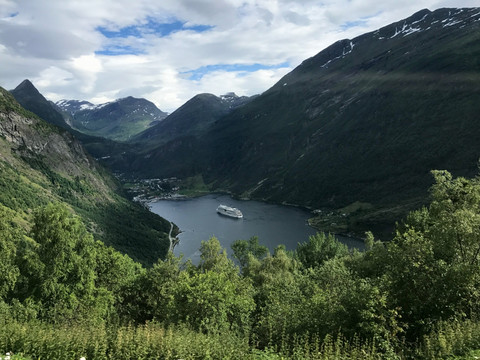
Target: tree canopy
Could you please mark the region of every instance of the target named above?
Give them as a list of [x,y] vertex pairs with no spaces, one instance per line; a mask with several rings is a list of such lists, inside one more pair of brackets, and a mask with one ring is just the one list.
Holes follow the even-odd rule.
[[429,206],[412,212],[398,224],[391,240],[384,243],[375,239],[371,233],[366,234],[366,249],[362,252],[350,250],[331,234],[318,233],[299,245],[295,251],[287,251],[280,244],[272,254],[262,245],[257,237],[234,241],[232,248],[238,267],[214,237],[202,242],[200,249],[200,262],[196,265],[171,253],[147,268],[93,238],[80,219],[71,209],[59,204],[49,204],[34,211],[30,226],[22,228],[13,221],[16,213],[0,205],[0,313],[19,320],[38,319],[50,323],[125,324],[143,325],[152,322],[168,327],[181,325],[196,333],[246,338],[257,349],[283,349],[298,346],[299,342],[327,344],[332,337],[351,342],[376,343],[376,350],[385,358],[395,358],[399,352],[406,351],[405,344],[416,344],[423,339],[440,333],[440,327],[476,320],[480,313],[480,179],[455,178],[447,171],[435,171]]

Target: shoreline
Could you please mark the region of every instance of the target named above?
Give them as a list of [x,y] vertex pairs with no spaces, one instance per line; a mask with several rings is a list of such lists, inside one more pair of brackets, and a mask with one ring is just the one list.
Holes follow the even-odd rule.
[[[176,178],[169,179],[151,179],[137,180],[136,183],[144,186],[131,188],[136,195],[132,197],[132,200],[141,204],[150,210],[150,204],[163,200],[183,201],[209,195],[225,195],[229,196],[233,199],[241,201],[258,201],[267,204],[297,208],[309,213],[309,217],[306,222],[308,226],[318,232],[329,233],[339,237],[348,238],[363,243],[365,238],[365,232],[350,228],[348,224],[353,216],[354,219],[357,215],[356,209],[346,210],[353,206],[361,208],[371,204],[354,203],[346,207],[337,209],[327,208],[314,208],[309,206],[292,203],[285,201],[273,201],[266,199],[247,196],[240,194],[235,194],[227,190],[218,189],[215,191],[209,191],[205,189],[193,188],[186,187],[181,189],[180,180]],[[158,185],[169,181],[173,181],[173,185],[168,190],[164,190]]]
[[[292,204],[283,202],[284,203],[271,202],[263,200],[242,198],[235,196],[231,193],[223,191],[218,191],[214,192],[211,192],[199,194],[192,196],[177,193],[160,196],[156,196],[140,199],[149,209],[151,212],[151,204],[164,200],[177,201],[185,201],[209,195],[215,195],[228,196],[236,200],[244,202],[249,201],[255,201],[267,204],[295,208],[302,210],[309,214],[309,218],[304,223],[316,232],[321,232],[327,234],[333,234],[341,242],[340,238],[347,239],[358,244],[357,248],[363,248],[364,242],[364,237],[361,236],[353,231],[333,231],[327,227],[317,226],[311,221],[319,215],[313,210],[301,205]],[[171,237],[171,232],[169,235],[170,245],[169,250],[174,251],[175,247],[181,240],[177,237]],[[179,232],[177,235],[183,232],[179,227]],[[171,220],[167,219],[166,220],[172,224]]]

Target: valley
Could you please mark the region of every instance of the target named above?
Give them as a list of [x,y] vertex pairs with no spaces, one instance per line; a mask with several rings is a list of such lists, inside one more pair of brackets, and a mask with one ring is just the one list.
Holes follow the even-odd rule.
[[[0,86],[0,350],[20,359],[309,359],[366,359],[409,360],[464,359],[476,357],[480,346],[480,126],[480,8],[443,8],[417,11],[410,16],[364,34],[334,42],[287,73],[259,95],[239,96],[231,91],[218,96],[204,91],[203,83],[218,86],[219,79],[234,79],[240,88],[253,80],[248,71],[254,69],[267,78],[281,72],[286,63],[221,63],[210,65],[211,42],[199,58],[185,55],[208,35],[218,36],[233,18],[221,11],[224,22],[217,26],[202,25],[206,18],[174,19],[155,4],[133,3],[119,20],[107,15],[124,6],[120,1],[87,21],[65,1],[60,7],[52,0],[29,14],[53,13],[56,20],[67,7],[85,28],[94,23],[93,37],[80,32],[62,42],[66,22],[58,33],[43,23],[33,31],[28,24],[36,19],[14,11],[0,18],[0,55],[22,61],[29,52],[42,59],[48,55],[38,40],[44,36],[54,42],[56,52],[48,60],[48,68],[8,91]],[[280,30],[308,28],[310,20],[289,8],[276,14],[245,2],[235,9],[235,19],[250,11],[262,14],[247,26],[264,29],[285,20]],[[160,94],[173,103],[178,100],[165,78],[174,78],[177,90],[186,84],[200,91],[170,113],[160,110],[152,101],[109,88],[123,82],[134,85],[132,93]],[[182,61],[194,59],[195,66],[180,65],[176,70],[154,68],[155,58],[167,59],[175,50],[171,41],[182,48]],[[91,88],[102,90],[90,100],[57,98],[55,102],[47,99],[66,88],[88,95]],[[227,217],[215,212],[219,203],[242,210],[242,218]],[[104,66],[122,70],[120,78],[90,76]],[[379,15],[341,24],[347,30],[371,21]],[[88,56],[66,57],[70,45],[77,51],[89,47]],[[34,63],[24,60],[25,71],[35,75]],[[133,73],[125,71],[132,64],[140,64]],[[35,86],[50,90],[42,95]],[[244,55],[244,42],[236,56]],[[266,49],[257,48],[254,59]],[[133,78],[147,79],[140,85]],[[224,42],[221,55],[229,50]],[[119,99],[107,101],[115,93]]]
[[249,198],[277,203],[296,204],[307,208],[338,212],[343,208],[359,202],[372,204],[371,208],[355,214],[346,221],[329,221],[342,226],[324,226],[328,219],[312,220],[320,230],[347,230],[361,234],[368,230],[385,239],[389,238],[395,222],[410,211],[428,202],[428,189],[433,180],[430,171],[434,169],[447,169],[456,175],[473,176],[477,173],[478,147],[477,107],[480,91],[477,79],[479,46],[478,15],[475,9],[457,10],[440,9],[434,12],[423,10],[406,19],[350,40],[340,40],[303,63],[265,92],[236,108],[225,110],[219,97],[204,94],[197,96],[159,123],[133,138],[130,149],[120,154],[110,153],[104,164],[119,172],[147,178],[176,177],[180,179],[201,176],[209,191],[224,191],[241,198]]
[[[340,40],[303,63],[262,94],[248,98],[229,94],[218,96],[200,93],[168,116],[146,100],[129,98],[97,106],[79,101],[62,101],[54,105],[39,97],[32,84],[22,84],[13,93],[24,107],[38,114],[50,122],[71,129],[91,154],[127,182],[134,180],[176,178],[184,181],[185,194],[194,195],[200,185],[200,192],[225,192],[240,198],[248,198],[275,203],[294,204],[325,213],[341,214],[332,220],[324,215],[310,221],[318,230],[362,234],[369,229],[385,240],[390,237],[395,223],[409,212],[428,202],[428,189],[433,180],[430,170],[447,169],[455,175],[472,176],[476,174],[479,150],[476,120],[480,89],[475,72],[478,68],[477,60],[465,61],[461,59],[478,59],[479,49],[478,14],[475,9],[440,10],[434,11],[423,10],[406,19],[350,40]],[[365,203],[372,205],[343,217],[343,208]],[[117,122],[95,113],[110,114],[131,129],[121,131]],[[187,184],[189,179],[202,179],[200,184]],[[88,122],[90,129],[84,126],[91,115],[100,119]],[[64,118],[55,110],[59,105]],[[132,103],[130,109],[122,103]]]

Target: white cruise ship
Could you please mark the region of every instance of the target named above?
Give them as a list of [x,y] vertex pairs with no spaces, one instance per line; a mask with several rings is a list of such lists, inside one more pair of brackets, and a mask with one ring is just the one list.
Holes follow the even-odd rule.
[[225,205],[219,205],[216,210],[219,214],[235,218],[243,218],[243,216],[242,212],[238,209],[233,207],[229,207]]

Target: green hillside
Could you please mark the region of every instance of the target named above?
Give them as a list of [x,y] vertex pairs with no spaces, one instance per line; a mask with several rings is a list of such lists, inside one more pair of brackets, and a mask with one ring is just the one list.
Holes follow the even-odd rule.
[[0,203],[14,212],[17,223],[26,228],[35,209],[50,202],[62,202],[82,218],[95,237],[138,260],[146,264],[150,264],[165,256],[169,246],[168,232],[171,224],[139,205],[131,202],[121,195],[119,184],[84,151],[80,143],[69,133],[45,122],[22,108],[6,90],[0,88]]
[[421,12],[406,20],[352,40],[340,41],[303,63],[255,101],[226,118],[213,129],[209,143],[214,166],[204,176],[217,187],[226,187],[240,194],[247,192],[252,196],[271,200],[302,204],[314,207],[321,206],[343,207],[356,201],[378,204],[396,204],[424,196],[431,182],[429,170],[433,168],[445,168],[457,174],[473,176],[480,153],[477,105],[480,100],[479,86],[473,75],[480,65],[480,41],[479,23],[471,21],[464,28],[438,27],[404,36],[392,37],[398,27],[424,19],[421,27],[426,28],[437,20],[448,18],[448,11]]

